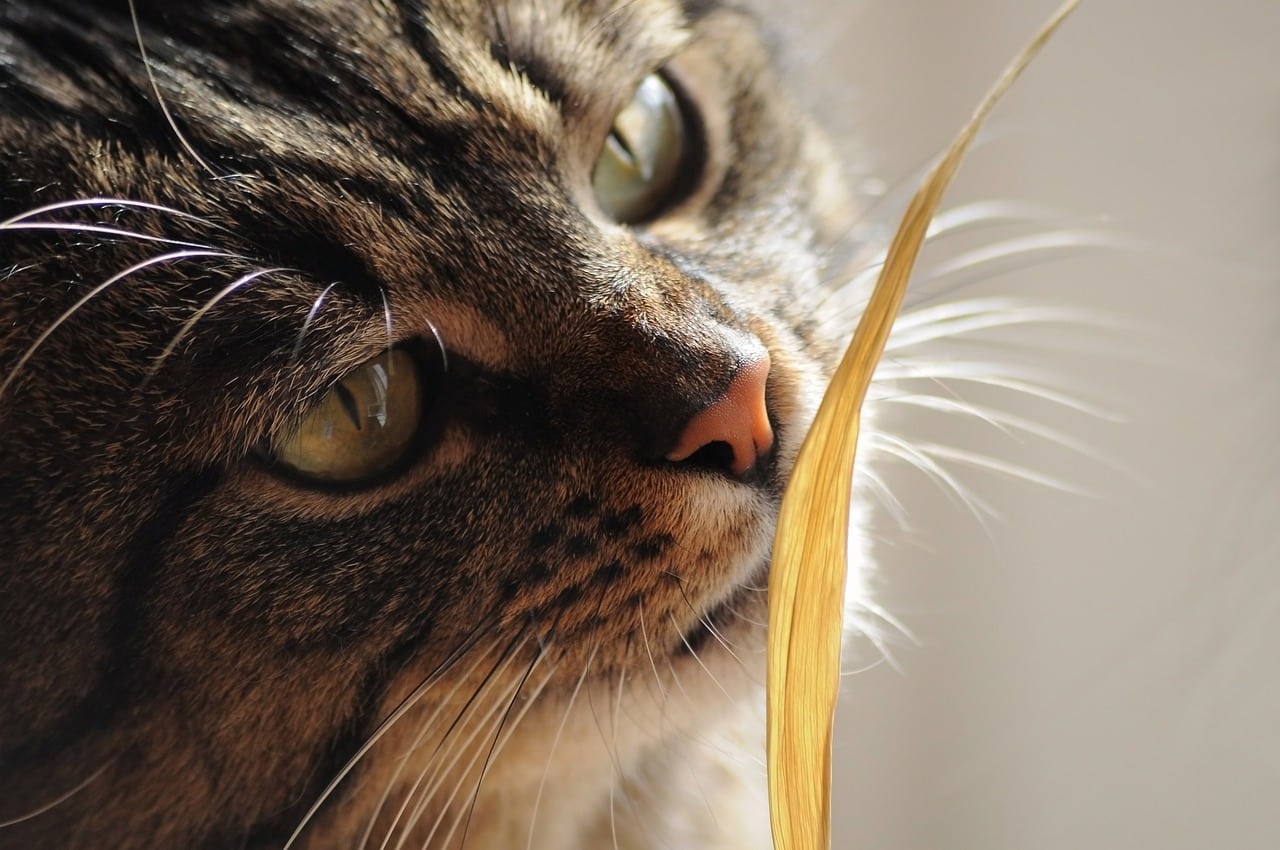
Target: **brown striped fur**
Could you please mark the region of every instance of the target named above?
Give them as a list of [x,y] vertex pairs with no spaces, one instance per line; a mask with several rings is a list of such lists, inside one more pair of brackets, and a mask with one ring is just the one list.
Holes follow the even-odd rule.
[[[172,211],[96,202],[32,216],[0,229],[0,651],[0,822],[0,848],[281,848],[302,823],[294,848],[355,848],[372,822],[370,846],[502,848],[764,847],[759,729],[764,572],[776,503],[834,350],[809,319],[848,210],[823,144],[778,89],[755,19],[718,3],[666,0],[223,0],[137,3],[140,33],[175,130],[158,107],[123,0],[7,0],[0,8],[0,220],[60,202],[104,198],[161,205]],[[389,340],[444,340],[448,358],[432,445],[397,477],[366,488],[318,491],[281,478],[254,459],[254,447]],[[591,203],[589,174],[611,121],[645,75],[664,67],[696,115],[703,156],[683,201],[636,229],[612,224]],[[746,338],[764,342],[773,358],[767,396],[779,451],[747,482],[653,453],[690,414],[724,391]],[[134,264],[177,251],[218,252],[161,261],[106,288],[25,353],[79,298]],[[312,804],[404,699],[415,702],[308,817]],[[160,362],[181,326],[233,280],[273,270],[215,304]]]

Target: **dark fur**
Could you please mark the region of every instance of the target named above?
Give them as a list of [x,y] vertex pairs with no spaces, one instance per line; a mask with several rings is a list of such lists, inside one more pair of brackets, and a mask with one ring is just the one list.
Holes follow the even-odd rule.
[[[0,414],[0,821],[30,813],[90,780],[53,810],[0,830],[0,848],[279,848],[328,781],[401,700],[442,665],[449,679],[483,648],[516,660],[492,676],[543,681],[544,733],[563,715],[584,668],[603,687],[636,679],[665,692],[692,651],[725,656],[698,618],[712,615],[758,674],[764,545],[790,461],[831,348],[803,333],[833,235],[843,225],[816,142],[777,90],[750,17],[706,3],[358,0],[139,2],[138,19],[161,92],[197,161],[158,108],[123,1],[9,0],[0,5],[0,220],[55,202],[102,196],[167,205],[190,218],[102,203],[31,219],[115,228],[210,247],[231,256],[180,259],[128,276],[77,311],[19,368],[20,356],[76,299],[131,265],[181,247],[74,229],[0,231],[0,381]],[[254,446],[298,416],[334,380],[387,345],[384,297],[394,341],[444,339],[449,367],[435,391],[436,441],[395,479],[366,488],[315,491],[280,478],[255,459]],[[645,75],[664,65],[700,117],[700,170],[686,200],[652,225],[626,230],[590,207],[589,171],[613,116]],[[768,395],[780,451],[747,483],[710,468],[661,460],[685,420],[724,391],[749,339],[762,340],[774,359]],[[302,833],[305,847],[348,847],[359,836],[403,739],[366,757]],[[708,698],[704,717],[648,729],[623,773],[650,771],[651,754],[723,710]],[[161,363],[158,356],[200,306],[245,273],[279,267],[211,308]],[[538,104],[530,114],[494,92],[522,92]],[[305,334],[302,329],[320,293],[337,281]],[[483,784],[503,789],[503,763],[496,762]],[[729,688],[749,700],[759,689],[745,681]]]

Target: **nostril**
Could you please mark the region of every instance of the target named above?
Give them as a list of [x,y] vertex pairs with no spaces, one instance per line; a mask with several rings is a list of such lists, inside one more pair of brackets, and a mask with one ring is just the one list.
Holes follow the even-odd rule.
[[682,429],[675,446],[666,456],[668,460],[724,470],[741,478],[773,447],[773,436],[766,405],[766,388],[770,365],[768,353],[763,351],[759,356],[740,366],[722,396],[692,416]]
[[734,464],[734,449],[728,442],[716,440],[703,446],[681,461],[681,463],[700,468],[712,470],[720,470],[729,469]]

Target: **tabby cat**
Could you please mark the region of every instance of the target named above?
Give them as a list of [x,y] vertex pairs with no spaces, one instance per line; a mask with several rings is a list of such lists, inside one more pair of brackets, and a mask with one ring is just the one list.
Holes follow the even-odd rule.
[[743,848],[767,846],[761,740],[765,577],[775,510],[800,441],[851,323],[830,282],[845,271],[853,209],[825,143],[782,94],[757,20],[734,4],[697,0],[3,0],[0,12],[0,704],[0,848],[514,848]]

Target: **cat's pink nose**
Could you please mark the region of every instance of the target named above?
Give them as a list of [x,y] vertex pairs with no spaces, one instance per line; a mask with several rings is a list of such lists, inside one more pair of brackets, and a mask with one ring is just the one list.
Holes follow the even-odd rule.
[[681,431],[674,448],[665,456],[669,460],[678,462],[687,460],[702,450],[711,448],[718,443],[728,447],[732,458],[725,458],[724,466],[736,476],[742,476],[754,466],[756,462],[772,448],[774,439],[766,405],[766,385],[770,367],[770,356],[765,352],[739,367],[724,394],[710,405],[693,415]]

